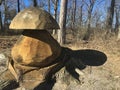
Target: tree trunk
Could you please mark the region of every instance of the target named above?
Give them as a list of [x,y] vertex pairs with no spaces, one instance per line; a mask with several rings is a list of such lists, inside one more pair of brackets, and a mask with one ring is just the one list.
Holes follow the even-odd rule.
[[82,25],[82,11],[83,5],[81,5],[80,10],[80,14],[79,19],[80,17],[80,28]]
[[106,28],[107,26],[107,32],[111,32],[113,20],[114,13],[115,1],[116,0],[111,0],[111,5],[108,12],[108,18]]
[[[0,11],[0,31],[4,30],[3,29],[2,20],[1,9]],[[2,4],[2,0],[0,0],[0,6]]]
[[57,19],[57,14],[58,4],[58,0],[55,0],[54,9],[54,18]]
[[48,11],[50,14],[50,7],[51,9],[50,1],[51,0],[48,0]]
[[7,19],[8,9],[6,0],[4,0],[3,5],[4,3],[4,32],[5,30],[5,33],[8,28],[8,25],[7,27],[8,24],[8,20],[7,22],[8,17]]
[[[58,0],[54,0],[53,4],[54,2],[54,17],[56,21],[57,19],[57,14],[58,4]],[[53,30],[53,35],[57,34],[56,33],[56,30]]]
[[91,17],[94,5],[96,0],[90,0],[90,4],[89,6],[86,2],[88,9],[88,17],[87,24],[88,22],[87,31],[84,37],[83,36],[83,40],[89,40],[91,32],[90,30],[91,28]]
[[0,26],[1,32],[3,29],[2,19],[1,10],[0,12]]
[[116,39],[120,40],[120,28],[119,26],[118,33],[118,38]]
[[115,11],[116,15],[116,19],[115,28],[115,33],[117,34],[118,33],[119,25],[119,9],[118,11],[116,7]]
[[72,13],[72,29],[76,28],[75,27],[75,22],[76,10],[76,0],[73,0]]
[[59,20],[60,30],[58,30],[58,41],[60,44],[64,44],[65,42],[65,36],[66,22],[67,8],[67,4],[68,0],[61,0],[61,4],[60,7],[61,5],[60,12],[60,16]]
[[20,12],[20,2],[21,1],[17,0],[18,4],[17,8],[18,6],[18,12]]
[[79,20],[80,24],[79,22],[80,28],[81,29],[77,30],[77,40],[76,38],[77,42],[78,42],[80,38],[78,37],[80,37],[80,33],[82,26],[82,16],[83,18],[82,13],[83,3],[80,7],[79,12],[79,17],[80,19]]
[[37,7],[37,0],[33,0],[34,7]]

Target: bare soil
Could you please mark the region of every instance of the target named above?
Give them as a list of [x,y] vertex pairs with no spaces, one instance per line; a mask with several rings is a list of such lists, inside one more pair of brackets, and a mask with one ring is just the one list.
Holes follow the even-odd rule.
[[82,84],[79,88],[75,89],[75,90],[79,89],[77,90],[120,90],[120,41],[118,41],[117,42],[116,37],[112,37],[106,40],[101,38],[99,38],[95,39],[87,42],[87,43],[83,41],[81,41],[72,45],[70,45],[70,48],[77,50],[78,49],[89,49],[98,50],[106,54],[107,58],[107,60],[104,65],[96,67],[92,67],[92,71],[90,74],[90,67],[86,68],[87,69],[82,71],[84,72],[86,76],[84,80],[84,84]]

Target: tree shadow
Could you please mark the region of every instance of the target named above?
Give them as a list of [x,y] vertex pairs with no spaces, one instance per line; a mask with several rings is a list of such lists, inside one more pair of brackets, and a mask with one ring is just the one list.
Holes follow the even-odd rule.
[[52,90],[53,87],[56,81],[56,80],[52,78],[50,81],[46,81],[41,83],[36,87],[35,86],[34,90]]
[[55,77],[53,78],[52,78],[54,74],[60,70],[61,68],[65,67],[69,74],[73,77],[79,81],[79,74],[74,70],[77,68],[81,70],[85,69],[87,65],[88,66],[98,66],[102,65],[107,61],[107,57],[103,52],[95,50],[90,49],[80,50],[72,50],[68,48],[64,48],[63,46],[62,50],[62,54],[61,52],[60,58],[59,56],[57,60],[56,58],[56,62],[53,63],[57,63],[58,60],[59,64],[58,64],[51,69],[47,74],[45,78],[45,81],[44,82],[39,84],[38,86],[33,89],[36,90],[52,90],[52,88],[54,85],[56,81]]
[[107,55],[106,57],[105,53],[102,52],[97,50],[88,49],[85,49],[81,50],[74,50],[72,53],[73,57],[75,60],[79,60],[80,58],[81,62],[82,62],[86,65],[91,66],[99,66],[104,64],[107,60]]

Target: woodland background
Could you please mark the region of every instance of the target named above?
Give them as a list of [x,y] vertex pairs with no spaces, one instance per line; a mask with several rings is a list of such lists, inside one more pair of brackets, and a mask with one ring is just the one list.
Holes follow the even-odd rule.
[[[106,39],[110,37],[112,35],[117,36],[115,37],[120,38],[119,33],[119,29],[120,5],[120,1],[118,0],[0,0],[0,34],[3,35],[9,35],[14,33],[18,34],[19,32],[20,31],[16,32],[11,30],[9,30],[9,24],[16,14],[25,8],[32,7],[38,7],[43,8],[47,11],[56,19],[60,26],[60,28],[61,30],[56,31],[55,29],[52,33],[52,34],[57,36],[58,41],[61,43],[65,43],[66,41],[66,37],[67,33],[69,33],[74,37],[75,41],[84,40],[89,40],[92,36],[96,36],[98,32],[98,34],[102,33],[105,38]],[[62,16],[63,14],[63,18]]]

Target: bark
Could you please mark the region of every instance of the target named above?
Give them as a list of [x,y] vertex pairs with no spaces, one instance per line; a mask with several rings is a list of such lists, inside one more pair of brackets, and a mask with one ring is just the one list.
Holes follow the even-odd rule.
[[120,40],[120,29],[119,27],[118,34],[118,40]]
[[[3,28],[2,24],[2,20],[1,9],[0,12],[0,27],[1,31]],[[2,0],[0,0],[0,6],[2,4]]]
[[18,12],[20,12],[20,2],[21,1],[17,0],[18,4],[17,8],[18,6]]
[[[58,0],[52,0],[54,4],[54,17],[56,21],[57,19],[57,14],[58,4]],[[53,35],[57,34],[56,33],[56,30],[53,30]]]
[[115,32],[118,33],[119,25],[119,10],[116,9],[115,11],[116,15],[115,19],[116,18],[115,28]]
[[2,18],[1,11],[0,12],[0,29],[3,30]]
[[89,4],[86,2],[85,2],[88,8],[88,18],[87,23],[88,23],[87,27],[87,31],[83,39],[84,40],[89,40],[91,32],[90,30],[91,28],[91,17],[94,5],[96,0],[89,0],[90,4]]
[[3,5],[4,3],[4,12],[5,10],[4,15],[5,15],[4,20],[4,30],[6,31],[8,28],[7,24],[8,26],[8,20],[7,22],[8,17],[7,19],[8,9],[6,0],[4,0]]
[[58,0],[55,0],[54,5],[54,17],[57,21],[57,14],[58,4]]
[[72,12],[72,29],[76,28],[75,27],[75,23],[76,11],[76,0],[73,0],[73,4],[72,9],[73,7]]
[[50,7],[51,9],[50,1],[51,0],[48,0],[48,11],[50,14]]
[[80,33],[82,26],[82,22],[83,12],[82,14],[83,10],[82,12],[83,7],[83,3],[80,7],[79,12],[80,12],[79,15],[79,19],[80,17],[79,22],[80,27],[78,31],[77,29],[77,40],[76,38],[77,42],[78,42],[80,38],[78,37],[80,37]]
[[58,30],[58,41],[60,44],[64,44],[65,42],[65,36],[66,22],[67,8],[67,4],[68,0],[61,0],[61,4],[60,7],[61,5],[60,12],[60,16],[59,20],[60,30]]
[[108,11],[108,18],[106,27],[107,27],[108,32],[111,32],[113,20],[114,13],[115,1],[116,0],[111,0],[111,5]]
[[37,0],[35,0],[33,1],[34,7],[37,7]]
[[80,17],[79,15],[80,19],[80,26],[82,26],[82,11],[83,5],[81,5],[80,10]]

